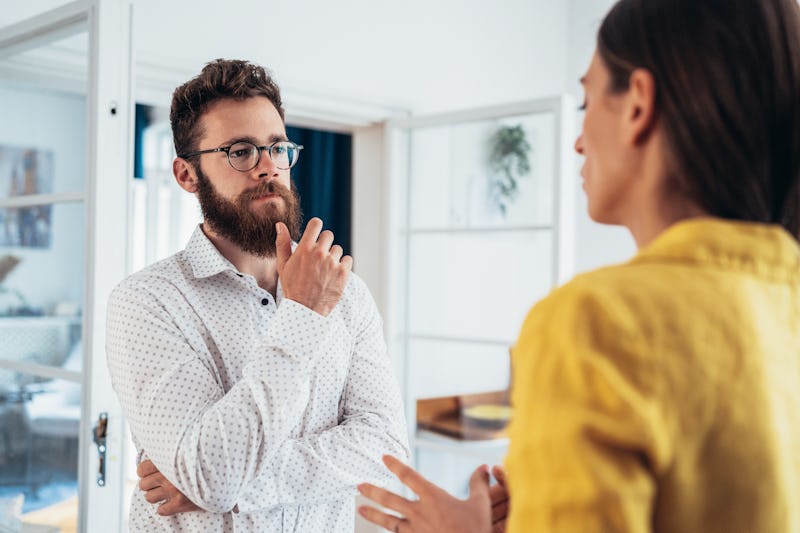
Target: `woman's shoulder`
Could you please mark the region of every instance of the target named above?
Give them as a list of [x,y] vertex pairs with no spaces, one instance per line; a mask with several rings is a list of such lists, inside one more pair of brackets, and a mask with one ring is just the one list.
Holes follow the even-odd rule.
[[680,276],[673,276],[659,268],[648,265],[626,263],[606,267],[577,275],[572,280],[557,288],[531,308],[526,318],[523,329],[579,329],[583,331],[589,329],[615,331],[619,334],[626,332],[633,334],[647,324],[678,307],[686,305],[686,293],[690,291],[690,285],[681,281]]

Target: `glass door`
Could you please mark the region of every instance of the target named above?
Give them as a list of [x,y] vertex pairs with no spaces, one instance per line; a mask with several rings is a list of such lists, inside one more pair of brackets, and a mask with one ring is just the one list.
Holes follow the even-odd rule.
[[[124,276],[127,197],[130,59],[130,5],[123,0],[98,0],[72,3],[0,30],[0,290],[0,526],[31,528],[44,531],[118,531],[122,522],[122,421],[108,382],[103,345],[105,302],[113,284]],[[100,419],[106,434],[94,442],[92,429]]]
[[[391,193],[400,209],[393,223],[393,264],[405,266],[397,268],[391,338],[393,353],[402,354],[404,389],[415,466],[426,476],[455,495],[465,496],[470,473],[481,463],[500,463],[508,445],[503,433],[471,422],[454,404],[463,408],[473,402],[506,403],[510,376],[509,352],[529,307],[571,274],[573,201],[577,183],[571,167],[575,107],[569,96],[561,96],[502,106],[390,121],[391,182],[400,189]],[[443,411],[418,410],[418,399],[429,405],[447,406]]]

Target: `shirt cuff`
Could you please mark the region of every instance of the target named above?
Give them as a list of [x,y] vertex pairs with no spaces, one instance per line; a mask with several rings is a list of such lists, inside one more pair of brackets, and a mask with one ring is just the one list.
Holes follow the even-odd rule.
[[285,298],[281,301],[274,319],[269,326],[265,341],[265,345],[282,350],[285,354],[294,359],[305,360],[311,359],[323,347],[327,345],[326,341],[331,335],[333,328],[332,320],[295,301]]

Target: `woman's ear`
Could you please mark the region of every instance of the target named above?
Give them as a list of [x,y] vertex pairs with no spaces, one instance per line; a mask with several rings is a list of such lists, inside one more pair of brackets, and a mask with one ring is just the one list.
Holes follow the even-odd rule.
[[647,69],[637,68],[630,74],[626,114],[626,126],[628,133],[628,140],[633,144],[637,145],[646,141],[656,124],[656,90],[655,81],[652,75]]
[[173,173],[179,186],[188,192],[193,193],[197,192],[197,178],[194,167],[189,162],[182,158],[178,157],[173,162]]

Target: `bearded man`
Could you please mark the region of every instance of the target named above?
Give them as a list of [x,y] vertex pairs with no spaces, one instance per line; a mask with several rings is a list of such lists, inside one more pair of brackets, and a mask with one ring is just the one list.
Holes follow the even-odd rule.
[[113,385],[127,418],[138,453],[140,486],[131,499],[130,524],[131,531],[353,531],[355,486],[366,478],[382,484],[389,482],[380,458],[386,453],[408,457],[408,443],[400,395],[386,352],[381,319],[366,285],[350,271],[352,262],[319,219],[311,219],[298,241],[302,214],[289,174],[302,148],[286,138],[280,91],[264,68],[244,61],[215,60],[174,92],[170,117],[177,155],[172,168],[179,186],[198,197],[204,218],[184,250],[129,277],[116,286],[108,305],[107,356]]

